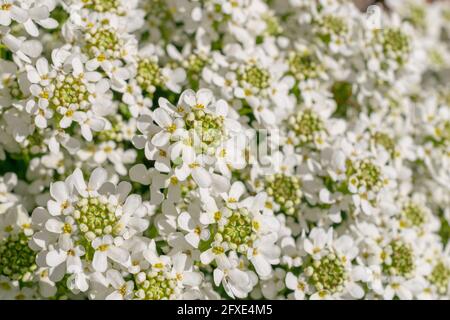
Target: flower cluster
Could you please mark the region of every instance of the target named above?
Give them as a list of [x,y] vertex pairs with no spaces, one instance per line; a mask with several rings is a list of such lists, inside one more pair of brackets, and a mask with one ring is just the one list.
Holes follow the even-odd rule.
[[388,0],[361,13],[351,0],[207,0],[60,0],[0,0],[0,299],[446,299],[450,298],[450,13],[449,3],[420,0]]

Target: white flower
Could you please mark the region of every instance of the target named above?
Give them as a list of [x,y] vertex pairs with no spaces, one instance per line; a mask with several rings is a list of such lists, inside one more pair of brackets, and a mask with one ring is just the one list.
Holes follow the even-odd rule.
[[308,291],[309,286],[306,280],[302,277],[296,277],[293,273],[289,272],[286,275],[286,280],[285,278],[286,286],[287,288],[294,291],[294,296],[296,300],[304,300],[305,296]]
[[92,247],[95,251],[93,258],[92,265],[95,270],[101,272],[105,272],[107,269],[107,260],[108,258],[114,261],[123,265],[127,262],[129,258],[128,253],[125,249],[118,247],[114,245],[114,239],[110,235],[106,235],[102,238],[97,238],[92,241]]
[[19,197],[12,192],[18,181],[17,174],[10,172],[3,175],[5,176],[0,177],[0,214],[4,213],[19,200]]
[[[54,66],[50,69],[47,61],[44,57],[37,60],[36,67],[27,65],[27,78],[32,83],[30,90],[35,99],[27,102],[27,112],[36,115],[35,124],[41,128],[46,128],[55,114],[60,115],[60,121],[52,124],[54,128],[68,129],[74,120],[80,125],[82,136],[88,141],[92,140],[92,131],[100,131],[105,127],[106,122],[103,116],[112,112],[108,96],[109,84],[98,72],[85,72],[81,56],[72,56],[69,52],[54,50],[53,55]],[[57,64],[65,65],[65,69],[56,68]]]
[[[142,131],[152,137],[145,145],[147,159],[158,160],[158,155],[163,155],[157,163],[158,169],[164,172],[168,170],[168,157],[171,161],[176,175],[180,181],[184,181],[190,177],[202,188],[210,187],[214,177],[209,169],[215,161],[214,156],[218,150],[224,154],[230,148],[231,155],[234,150],[233,144],[228,143],[240,129],[240,125],[233,119],[229,117],[231,113],[225,101],[221,100],[215,102],[211,90],[201,89],[196,93],[190,90],[185,91],[181,95],[177,106],[173,106],[165,99],[159,99],[159,108],[153,111],[152,117],[157,126],[146,123],[141,126]],[[229,147],[226,149],[221,148],[222,144]],[[134,142],[141,145],[140,139]],[[235,157],[243,157],[242,154]]]
[[132,281],[125,281],[120,273],[116,270],[107,270],[107,277],[109,281],[115,290],[104,299],[111,300],[122,300],[129,299],[133,292],[134,285]]
[[394,277],[391,281],[389,285],[385,288],[383,295],[384,299],[391,300],[396,296],[401,299],[404,300],[412,300],[413,296],[411,290],[408,285],[408,281],[407,283],[403,278],[399,277]]
[[186,212],[182,212],[178,217],[177,221],[181,229],[188,232],[185,236],[186,241],[190,244],[195,248],[197,248],[199,244],[200,240],[205,240],[204,241],[208,239],[210,234],[208,229],[198,219],[200,218],[195,219],[192,217],[192,213],[190,214]]
[[119,183],[117,186],[107,181],[107,171],[101,168],[96,168],[92,173],[88,183],[85,182],[81,171],[78,169],[63,182],[57,182],[51,185],[51,194],[54,199],[48,201],[47,210],[43,208],[36,208],[33,213],[33,220],[43,229],[33,238],[33,245],[37,247],[46,258],[38,262],[41,266],[54,268],[66,262],[61,272],[72,274],[72,284],[77,290],[86,291],[86,269],[85,264],[90,264],[95,271],[104,272],[108,270],[109,260],[126,267],[129,263],[129,252],[122,247],[124,241],[143,232],[148,226],[148,222],[144,219],[147,209],[142,203],[141,196],[128,194],[132,187],[126,182]]
[[57,267],[63,263],[66,262],[65,270],[67,270],[67,273],[78,273],[82,271],[82,265],[80,257],[84,255],[85,253],[83,248],[79,246],[74,247],[72,239],[68,239],[64,242],[61,242],[59,250],[50,250],[46,255],[45,259],[48,266],[53,268]]
[[19,23],[23,23],[27,20],[28,16],[28,12],[20,7],[14,4],[15,0],[8,0],[4,2],[0,8],[0,24],[4,26],[8,26],[10,25],[12,20],[13,20]]
[[230,253],[230,256],[226,259],[219,261],[218,268],[214,269],[213,276],[215,285],[218,286],[222,284],[227,294],[232,298],[246,298],[248,294],[252,289],[254,285],[253,280],[254,274],[250,271],[245,271],[238,269],[239,261],[236,256]]

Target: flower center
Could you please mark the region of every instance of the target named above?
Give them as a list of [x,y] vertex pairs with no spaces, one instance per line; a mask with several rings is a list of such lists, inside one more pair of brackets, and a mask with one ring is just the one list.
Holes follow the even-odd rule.
[[24,145],[22,148],[22,152],[28,152],[31,154],[36,154],[42,152],[44,151],[42,150],[46,150],[47,146],[45,143],[43,135],[40,133],[35,131],[33,135],[28,136],[25,140]]
[[410,41],[408,36],[406,35],[399,29],[387,28],[389,29],[376,30],[375,39],[377,43],[381,44],[383,52],[386,56],[395,60],[401,65],[405,62],[411,50]]
[[324,131],[324,126],[323,122],[319,116],[315,112],[310,109],[305,109],[307,110],[300,111],[295,115],[291,115],[288,119],[288,124],[289,128],[295,132],[295,139],[298,139],[298,145],[302,145],[308,143],[314,142],[314,141],[318,134]]
[[338,292],[343,290],[343,285],[347,278],[347,274],[343,264],[341,260],[333,254],[329,254],[329,255],[318,260],[312,261],[312,273],[310,277],[310,281],[313,286],[319,291],[326,291],[331,293]]
[[255,239],[255,234],[253,231],[253,225],[252,220],[249,213],[247,209],[241,207],[241,209],[233,211],[230,217],[228,217],[227,223],[223,226],[219,226],[218,230],[218,234],[222,237],[223,240],[227,242],[232,250],[237,250],[238,252],[245,253],[248,248],[252,243]]
[[148,0],[143,3],[143,8],[147,14],[147,19],[150,27],[155,27],[160,23],[168,21],[168,19],[171,19],[172,12],[168,2],[164,0]]
[[11,235],[0,243],[0,274],[14,280],[18,280],[27,281],[31,275],[31,272],[37,269],[35,262],[35,254],[31,248],[29,248],[28,243],[29,239],[24,233],[20,233],[16,235]]
[[114,12],[118,9],[120,4],[119,0],[83,0],[84,4],[84,8],[99,12]]
[[409,19],[412,24],[417,27],[425,29],[426,25],[426,10],[423,6],[419,5],[410,4],[409,7]]
[[207,63],[208,63],[209,59],[205,54],[192,54],[187,58],[187,62],[185,66],[189,71],[190,74],[197,74],[201,73],[201,72]]
[[20,100],[24,98],[26,98],[25,97],[19,86],[18,79],[15,77],[9,77],[5,79],[4,78],[3,83],[4,87],[7,87],[9,91],[9,93],[12,99],[16,100]]
[[356,175],[357,180],[358,180],[357,184],[358,190],[361,186],[365,186],[368,191],[372,190],[377,191],[383,186],[383,181],[381,173],[381,169],[376,165],[369,160],[365,159],[364,160],[354,163],[347,162],[347,176],[351,176]]
[[105,27],[101,27],[99,28],[94,28],[90,29],[87,38],[87,48],[89,52],[95,54],[97,50],[104,54],[106,54],[113,57],[114,53],[120,52],[121,47],[120,42],[115,32]]
[[439,292],[439,293],[444,294],[447,292],[450,279],[450,268],[449,268],[441,261],[439,261],[434,267],[432,272],[429,277],[429,281],[436,286]]
[[137,71],[137,75],[136,79],[141,88],[145,90],[147,93],[152,94],[156,89],[162,85],[162,75],[159,67],[156,58],[142,58],[138,63]]
[[300,52],[292,52],[289,54],[288,61],[290,71],[294,76],[297,80],[302,81],[308,79],[314,79],[319,77],[319,75],[323,70],[322,66],[315,55],[311,52],[307,50]]
[[266,24],[266,28],[265,32],[269,35],[274,36],[280,34],[282,31],[283,30],[278,21],[277,17],[273,16],[275,15],[268,14],[266,14],[262,16],[262,18]]
[[224,118],[220,116],[216,116],[201,110],[195,110],[190,112],[184,116],[185,124],[187,130],[194,134],[194,138],[198,138],[194,142],[197,152],[200,153],[215,154],[216,148],[220,146],[226,134],[224,124]]
[[394,139],[391,138],[388,134],[381,132],[376,132],[373,136],[373,137],[375,144],[379,145],[385,148],[385,150],[389,152],[392,155],[390,156],[395,155],[396,151],[396,147]]
[[415,226],[419,226],[423,225],[426,221],[426,216],[424,211],[422,207],[414,203],[410,202],[404,208],[402,212],[402,214],[411,225]]
[[124,137],[123,136],[123,131],[124,125],[122,119],[112,118],[110,119],[111,125],[110,129],[104,130],[97,132],[94,133],[94,135],[99,141],[103,141],[103,142],[112,140],[113,141],[119,142],[123,141]]
[[60,106],[68,106],[73,104],[79,107],[83,104],[83,102],[87,103],[89,94],[85,85],[79,77],[74,77],[70,75],[65,76],[60,76],[54,80],[54,85],[55,87],[51,101],[55,109]]
[[81,232],[87,241],[89,242],[100,236],[119,232],[120,225],[118,224],[118,220],[115,214],[115,207],[111,204],[109,204],[106,198],[100,197],[90,197],[88,198],[83,198],[76,203],[75,208],[74,216]]
[[415,267],[414,264],[414,258],[412,248],[404,242],[398,240],[394,240],[389,244],[385,250],[387,258],[384,262],[383,267],[384,272],[388,273],[395,276],[396,275],[408,277],[410,276]]
[[321,19],[317,21],[317,34],[323,42],[327,44],[334,40],[344,38],[347,34],[349,29],[345,21],[341,18],[336,16],[330,15],[326,15]]
[[[174,293],[177,284],[177,280],[175,277],[171,277],[169,274],[163,271],[148,271],[145,280],[137,284],[135,293],[140,299],[147,300],[155,300],[170,299]],[[137,280],[134,281],[138,282]]]
[[267,88],[269,85],[270,76],[268,71],[257,66],[253,64],[245,67],[238,74],[238,80],[242,83],[246,84],[255,89],[261,90]]
[[299,178],[295,176],[290,176],[280,173],[272,175],[265,177],[264,183],[267,194],[273,197],[274,201],[280,205],[282,211],[290,215],[294,214],[301,202],[302,193],[301,188],[301,182]]

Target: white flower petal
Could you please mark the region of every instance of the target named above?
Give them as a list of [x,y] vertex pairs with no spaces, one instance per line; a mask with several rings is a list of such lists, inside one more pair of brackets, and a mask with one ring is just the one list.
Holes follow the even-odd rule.
[[93,268],[97,271],[101,272],[105,272],[107,269],[107,255],[105,251],[97,251],[99,250],[95,251],[92,263]]
[[45,226],[48,231],[56,233],[61,233],[64,226],[64,223],[59,220],[55,219],[50,219],[46,222]]
[[64,262],[67,256],[67,254],[63,251],[58,251],[54,250],[49,252],[48,253],[46,256],[46,262],[48,266],[53,267],[57,266]]
[[107,180],[108,175],[106,170],[100,167],[97,167],[91,174],[88,185],[89,190],[95,191],[99,189],[103,183],[105,183]]
[[121,264],[125,264],[129,258],[129,254],[127,250],[119,247],[113,246],[112,246],[108,249],[107,253],[109,258],[110,258],[114,261]]

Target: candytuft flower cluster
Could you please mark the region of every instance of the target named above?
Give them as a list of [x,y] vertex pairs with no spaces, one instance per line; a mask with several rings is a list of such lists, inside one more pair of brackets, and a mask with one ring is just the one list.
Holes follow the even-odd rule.
[[449,299],[450,291],[450,4],[418,0],[390,0],[363,13],[349,0],[178,0],[156,1],[132,0],[0,0],[0,299]]

